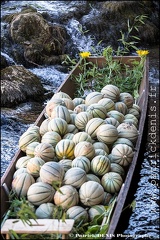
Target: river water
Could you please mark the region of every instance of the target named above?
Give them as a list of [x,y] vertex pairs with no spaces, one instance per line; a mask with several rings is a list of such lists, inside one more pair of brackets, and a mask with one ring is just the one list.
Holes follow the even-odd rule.
[[[158,183],[159,179],[159,127],[159,120],[158,116],[159,110],[159,46],[149,47],[150,54],[149,57],[150,61],[149,74],[149,95],[148,112],[146,118],[147,119],[143,138],[143,146],[140,155],[138,166],[134,175],[134,180],[131,186],[131,190],[127,201],[130,203],[134,200],[137,202],[134,211],[128,210],[122,214],[122,223],[118,227],[118,231],[122,232],[121,238],[130,239],[159,239],[159,187]],[[28,102],[11,109],[5,108],[1,108],[1,176],[3,175],[13,156],[18,149],[18,142],[19,138],[26,129],[33,124],[44,107],[45,103],[41,104],[33,102]],[[39,12],[49,11],[54,18],[58,18],[59,14],[72,11],[75,5],[73,0],[67,4],[63,1],[6,1],[2,6],[2,16],[8,13],[14,13],[21,10],[22,6],[31,5],[37,8]],[[49,66],[41,69],[33,68],[29,70],[36,74],[41,79],[44,86],[47,90],[54,91],[62,82],[67,76],[67,74],[58,70],[53,66]],[[79,31],[79,22],[73,18],[65,25],[67,31],[79,51],[90,51],[91,47],[94,43],[91,37],[87,38]],[[3,55],[7,56],[8,61],[13,64],[16,64],[10,55],[8,49],[6,48],[1,49]],[[6,25],[2,22],[2,26],[1,30],[3,35],[5,26]]]

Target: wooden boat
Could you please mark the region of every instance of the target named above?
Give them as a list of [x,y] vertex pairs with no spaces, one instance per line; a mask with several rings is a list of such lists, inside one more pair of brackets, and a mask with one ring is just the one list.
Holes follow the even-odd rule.
[[[111,220],[108,232],[106,239],[111,239],[115,232],[118,222],[120,218],[121,214],[131,183],[133,174],[135,169],[139,154],[139,151],[141,146],[142,134],[144,130],[144,126],[146,117],[148,100],[149,83],[148,81],[149,61],[148,56],[145,61],[144,68],[144,75],[139,88],[139,96],[137,104],[139,105],[142,110],[141,115],[139,122],[139,135],[135,146],[136,150],[131,165],[130,165],[124,182],[118,195],[115,207]],[[15,164],[17,160],[21,157],[25,155],[21,150],[18,150],[7,169],[5,173],[1,179],[1,220],[7,211],[9,207],[8,198],[8,192],[11,187],[12,178],[15,171]],[[72,78],[72,75],[78,75],[81,71],[79,67],[80,61],[75,67],[57,90],[56,92],[62,91],[70,95],[71,98],[74,98],[74,94],[76,86]],[[132,60],[140,61],[140,56],[124,56],[122,57],[114,57],[113,60],[117,60],[124,64],[132,64]],[[106,60],[104,57],[90,57],[86,59],[88,62],[97,63],[101,69]],[[35,125],[40,126],[45,118],[45,108],[36,120]]]

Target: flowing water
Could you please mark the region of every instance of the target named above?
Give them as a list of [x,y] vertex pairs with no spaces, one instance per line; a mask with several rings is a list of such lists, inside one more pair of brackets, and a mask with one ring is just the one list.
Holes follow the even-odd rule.
[[[159,110],[159,97],[158,93],[159,85],[159,55],[157,54],[159,50],[156,46],[155,48],[150,48],[150,67],[149,71],[150,91],[147,117],[143,141],[143,147],[139,164],[139,168],[136,170],[134,182],[130,195],[129,204],[134,198],[136,202],[136,207],[133,212],[129,211],[123,215],[128,216],[129,215],[125,224],[120,224],[121,234],[123,228],[123,233],[120,237],[127,239],[158,239],[159,204],[159,187],[158,183],[159,177],[159,140],[157,136],[159,132],[157,115]],[[18,142],[19,138],[26,129],[33,124],[44,107],[45,103],[41,104],[33,102],[28,102],[11,109],[3,108],[1,110],[1,176],[3,175],[13,156],[18,149]],[[2,6],[1,16],[21,11],[22,6],[31,5],[38,8],[37,9],[40,13],[48,11],[50,15],[54,19],[58,19],[58,16],[73,11],[76,5],[80,4],[85,1],[68,1],[68,4],[64,1],[6,1]],[[39,69],[35,68],[29,69],[40,78],[45,88],[49,91],[55,91],[68,74],[56,69],[53,65]],[[94,43],[92,36],[86,37],[80,30],[80,24],[76,19],[72,18],[65,25],[66,29],[78,51],[90,51]],[[7,46],[4,46],[4,49],[1,49],[3,55],[7,57],[7,61],[12,64],[16,64],[13,59]],[[2,22],[1,27],[2,36],[5,32],[5,23]],[[88,14],[99,14],[94,9]],[[88,19],[89,15],[85,15],[84,18]],[[124,216],[122,219],[124,222]]]

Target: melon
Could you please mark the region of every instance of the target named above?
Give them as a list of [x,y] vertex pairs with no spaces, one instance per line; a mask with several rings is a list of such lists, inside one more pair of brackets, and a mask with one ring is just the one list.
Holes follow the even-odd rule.
[[90,171],[90,161],[87,157],[83,156],[79,156],[77,157],[73,160],[71,165],[73,169],[73,167],[78,167],[82,169],[87,173]]
[[55,155],[55,151],[53,147],[50,143],[45,143],[43,142],[41,143],[35,147],[34,151],[34,155],[37,157],[39,157],[45,161],[46,162],[55,160],[54,159]]
[[121,175],[115,172],[107,172],[109,173],[104,174],[102,178],[101,179],[101,183],[106,192],[111,193],[111,194],[118,193],[120,190],[123,183],[123,180],[121,176],[119,176]]
[[89,217],[91,221],[95,218],[93,217],[97,217],[96,216],[104,214],[106,210],[104,206],[102,205],[95,205],[91,207],[88,211]]
[[94,92],[90,92],[86,97],[85,100],[85,104],[89,106],[90,105],[95,103],[99,103],[97,102],[103,98],[103,94],[99,92],[95,91],[92,91]]
[[64,169],[65,172],[71,168],[72,166],[72,160],[70,159],[63,159],[58,162],[58,163],[62,165]]
[[86,173],[82,168],[76,167],[72,167],[74,168],[71,168],[67,171],[66,172],[64,176],[63,183],[63,185],[70,185],[76,188],[80,188],[80,187],[83,183],[87,181],[87,178]]
[[52,112],[55,107],[61,105],[61,106],[65,106],[66,108],[66,105],[64,101],[62,99],[58,98],[55,98],[53,99],[49,101],[48,101],[45,109],[47,116],[50,117]]
[[66,121],[64,119],[58,118],[54,118],[53,120],[52,118],[48,124],[48,131],[50,131],[57,132],[62,138],[67,132],[67,125],[68,125]]
[[74,109],[74,112],[78,114],[78,113],[83,112],[85,112],[86,111],[88,106],[85,104],[81,104],[77,105]]
[[128,108],[124,102],[119,102],[121,101],[115,103],[115,110],[116,110],[124,115],[126,115],[128,112]]
[[53,109],[51,113],[51,117],[49,118],[53,119],[56,118],[60,118],[64,120],[68,123],[71,121],[70,113],[69,112],[67,108],[67,107],[59,105],[60,106],[57,106]]
[[109,153],[109,148],[105,143],[96,141],[97,142],[93,143],[93,148],[94,146],[95,150],[97,149],[101,149],[104,150],[108,155]]
[[41,143],[37,142],[33,142],[29,144],[26,148],[26,155],[32,157],[34,157],[34,153],[35,147],[39,145]]
[[58,162],[53,162],[52,161],[45,163],[41,168],[39,174],[42,181],[43,182],[47,183],[52,185],[52,183],[57,182],[59,182],[61,184],[62,181],[64,176],[64,170],[63,166],[57,163]]
[[88,214],[86,209],[85,209],[81,206],[72,206],[74,207],[70,207],[66,212],[67,220],[68,218],[70,219],[74,219],[76,224],[82,223],[86,223],[88,220]]
[[54,196],[54,202],[57,206],[61,206],[62,208],[67,210],[68,209],[73,206],[74,206],[78,205],[79,201],[79,195],[77,189],[70,185],[65,185],[61,187],[60,187],[58,191],[57,190]]
[[75,118],[75,125],[79,130],[84,131],[87,123],[89,123],[87,122],[93,118],[91,114],[88,112],[81,112],[77,114]]
[[139,133],[137,129],[134,124],[126,123],[121,123],[117,128],[118,133],[118,137],[121,138],[126,138],[130,140],[134,145],[138,137]]
[[42,182],[35,182],[37,183],[33,183],[29,188],[27,193],[27,197],[28,201],[32,203],[33,205],[38,206],[42,204],[43,203],[53,202],[55,191],[55,190],[50,184]]
[[106,98],[101,98],[103,99],[99,100],[98,104],[100,104],[104,106],[107,112],[112,111],[110,110],[115,110],[115,105],[114,101],[110,100],[112,99]]
[[78,133],[79,130],[78,129],[74,124],[68,124],[67,129],[68,134],[69,133],[73,133],[74,134]]
[[95,155],[95,150],[92,144],[92,143],[86,141],[82,141],[75,145],[74,152],[74,154],[75,158],[79,156],[84,156],[88,158],[90,161]]
[[99,185],[100,183],[101,185],[100,178],[94,174],[90,173],[88,173],[87,176],[87,181],[94,181],[99,183]]
[[56,206],[52,203],[43,203],[39,205],[36,210],[35,213],[38,219],[53,219],[53,215],[55,207]]
[[112,155],[111,157],[111,161],[125,167],[126,166],[128,166],[132,161],[134,154],[134,153],[131,147],[126,144],[119,144],[115,145],[112,149],[111,154]]
[[48,118],[44,120],[43,121],[40,126],[40,130],[38,131],[40,131],[40,135],[43,136],[47,131],[48,133],[48,125],[50,121],[50,119]]
[[101,89],[101,93],[102,93],[104,98],[108,98],[112,100],[113,102],[117,102],[119,99],[120,95],[120,91],[118,87],[114,85],[110,84],[108,84]]
[[112,110],[108,112],[107,113],[107,117],[112,117],[116,119],[119,123],[122,123],[125,118],[123,114],[120,112],[116,110]]
[[34,177],[39,177],[39,175],[40,169],[43,164],[45,164],[45,161],[39,157],[34,157],[30,159],[29,160],[27,164],[27,169],[28,173],[29,173]]
[[74,144],[73,140],[66,139],[62,139],[62,140],[58,142],[55,148],[55,152],[57,157],[59,160],[66,159],[72,159],[74,158],[74,154],[75,142]]
[[104,197],[104,190],[102,186],[98,182],[92,181],[88,181],[84,183],[83,183],[79,190],[79,196],[81,203],[85,205],[86,206],[93,206],[101,203]]
[[108,117],[104,120],[106,124],[110,124],[116,127],[118,127],[120,123],[118,122],[119,121],[112,117]]
[[15,166],[16,168],[17,169],[22,168],[26,168],[27,166],[27,164],[29,160],[31,157],[29,156],[22,156],[24,157],[20,157],[17,161]]
[[93,119],[89,120],[87,124],[86,123],[85,131],[90,135],[92,139],[96,139],[97,137],[96,133],[99,126],[104,125],[105,123],[105,121],[103,119],[99,118],[91,118]]
[[106,144],[112,144],[117,140],[118,136],[118,132],[116,127],[110,124],[106,124],[99,126],[96,133],[98,141],[104,142]]
[[75,145],[79,143],[79,142],[86,141],[92,143],[92,139],[89,134],[84,131],[83,131],[76,133],[73,138],[74,139],[72,139],[75,144]]
[[51,144],[54,149],[56,145],[61,139],[62,139],[60,135],[61,134],[56,133],[58,132],[49,131],[47,132],[42,136],[41,141],[43,143],[47,143]]
[[110,171],[110,161],[108,157],[104,155],[99,155],[97,156],[96,156],[92,159],[91,164],[91,170],[94,174],[98,176],[102,176],[106,173]]
[[76,108],[77,105],[84,104],[85,104],[85,100],[83,98],[77,97],[75,98],[73,98],[73,101]]
[[12,187],[13,192],[19,197],[26,197],[29,187],[34,183],[35,183],[35,181],[32,175],[28,173],[24,172],[22,173],[21,173],[15,177],[14,178],[12,181],[11,185]]
[[61,99],[61,97],[63,101],[63,98],[68,98],[72,100],[72,98],[66,93],[62,91],[60,91],[55,93],[54,94],[51,99],[52,101],[54,98],[58,98]]
[[129,93],[127,92],[122,92],[124,93],[120,93],[119,100],[120,101],[125,103],[127,107],[127,108],[131,108],[133,106],[134,100],[133,96]]
[[86,111],[90,113],[91,114],[93,118],[99,118],[104,119],[106,118],[106,114],[107,112],[105,107],[97,103],[95,103],[90,105],[89,105]]

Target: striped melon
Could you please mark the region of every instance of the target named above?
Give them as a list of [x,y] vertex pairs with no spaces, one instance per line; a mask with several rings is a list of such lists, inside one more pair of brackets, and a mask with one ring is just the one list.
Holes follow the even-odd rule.
[[118,137],[121,138],[126,138],[130,140],[133,144],[135,143],[138,137],[139,132],[138,131],[134,124],[126,123],[121,123],[117,128],[118,133]]
[[32,175],[28,173],[24,172],[22,173],[21,173],[15,177],[14,178],[12,181],[11,185],[12,187],[13,192],[19,197],[26,197],[29,187],[34,183],[35,183],[35,181]]
[[98,182],[92,181],[88,181],[84,183],[83,183],[79,190],[79,196],[81,203],[85,205],[86,206],[93,206],[101,203],[104,197],[104,190],[102,186]]
[[127,108],[131,108],[133,106],[134,100],[133,96],[129,93],[125,92],[121,93],[120,92],[119,101],[120,101],[125,103],[127,107]]
[[91,207],[88,211],[89,217],[91,221],[93,220],[95,216],[101,215],[104,214],[104,213],[106,210],[104,206],[102,205],[95,205]]
[[26,168],[27,166],[27,164],[29,160],[31,157],[29,156],[22,156],[24,157],[20,157],[17,161],[15,166],[16,168],[17,169],[22,168]]
[[125,172],[124,168],[120,165],[116,163],[111,163],[110,172],[116,172],[120,174],[122,178],[123,180],[125,176]]
[[114,101],[110,100],[112,99],[106,98],[101,98],[103,99],[99,100],[98,104],[100,104],[104,106],[107,112],[112,111],[110,110],[115,110],[115,105]]
[[92,140],[89,134],[83,131],[76,133],[73,138],[73,143],[74,141],[75,145],[80,142],[84,141],[91,142],[92,144]]
[[55,190],[50,184],[42,182],[35,182],[37,183],[33,183],[29,188],[27,194],[27,198],[29,202],[36,206],[38,206],[42,204],[43,203],[53,202],[55,191]]
[[64,99],[62,98],[67,98],[72,99],[68,94],[62,91],[61,91],[54,93],[54,94],[51,99],[52,100],[55,98],[62,99],[60,98]]
[[27,169],[28,173],[29,173],[34,177],[39,177],[39,175],[40,169],[43,164],[45,164],[45,161],[38,157],[34,157],[30,159],[29,160],[27,164]]
[[119,144],[115,145],[112,149],[111,153],[112,157],[111,158],[112,162],[117,163],[122,166],[124,166],[124,167],[129,165],[132,161],[134,153],[131,147],[126,144]]
[[103,98],[103,94],[99,92],[93,91],[95,92],[91,92],[86,96],[85,100],[85,104],[89,106],[90,105],[95,103],[99,103],[97,102]]
[[81,104],[77,105],[74,109],[74,112],[78,114],[78,113],[83,112],[87,110],[87,105],[85,104]]
[[118,127],[120,123],[114,118],[112,117],[108,117],[104,120],[106,124],[110,124],[116,127]]
[[92,159],[91,164],[91,170],[94,174],[98,176],[102,176],[106,173],[109,172],[110,168],[110,161],[108,157],[104,155],[100,155],[96,156]]
[[88,173],[87,176],[87,181],[94,181],[99,183],[99,185],[100,183],[101,185],[100,178],[94,174],[90,173]]
[[84,131],[87,123],[89,123],[87,122],[93,118],[91,114],[88,112],[81,112],[77,114],[75,118],[75,125],[79,130]]
[[70,119],[70,124],[74,124],[75,126],[75,119],[77,115],[75,112],[74,113],[70,113],[71,121]]
[[69,133],[73,133],[74,134],[78,133],[79,130],[78,129],[74,124],[68,124],[67,129],[68,134]]
[[[75,133],[68,133],[64,135],[63,138],[64,139],[66,139],[73,140],[74,134]],[[62,139],[61,138],[61,140],[62,140]]]
[[62,140],[58,142],[55,148],[56,157],[60,160],[65,159],[74,159],[74,149],[75,145],[73,141],[73,140],[66,139],[62,139]]
[[37,218],[40,219],[53,219],[53,215],[55,207],[56,206],[52,203],[43,203],[41,204],[37,207],[37,208],[35,212]]
[[90,171],[90,161],[87,157],[83,156],[79,156],[75,158],[72,162],[71,166],[74,167],[78,167],[82,169],[87,173]]
[[42,137],[47,131],[48,133],[48,125],[50,121],[50,119],[48,118],[46,119],[41,123],[40,128],[40,133]]
[[55,157],[55,151],[52,145],[51,144],[42,142],[43,143],[41,143],[35,147],[34,154],[36,157],[40,157],[42,159],[46,162],[51,161],[53,161]]
[[28,173],[27,168],[25,167],[23,167],[18,169],[14,172],[13,177],[14,178],[20,174],[23,173]]
[[87,112],[89,112],[92,116],[94,118],[98,118],[105,119],[106,117],[107,112],[104,106],[101,105],[97,103],[96,103],[89,105],[86,111]]
[[81,169],[83,168],[76,167],[72,167],[74,168],[69,168],[71,169],[67,170],[64,176],[63,183],[63,185],[70,185],[76,188],[80,188],[80,187],[83,183],[87,181],[87,178],[85,170]]
[[100,203],[104,205],[104,206],[109,205],[110,201],[113,197],[111,193],[105,192],[104,193],[104,198],[102,202]]
[[85,104],[85,100],[83,98],[77,97],[78,98],[73,98],[73,101],[76,108],[77,105],[84,104]]
[[57,106],[53,109],[51,113],[51,117],[49,118],[53,119],[56,118],[60,118],[64,120],[68,123],[71,121],[70,113],[69,112],[67,108],[67,107],[59,105],[60,106]]
[[33,142],[29,144],[26,148],[26,155],[32,157],[34,157],[34,153],[35,147],[39,145],[41,143],[37,142]]
[[116,119],[119,123],[122,123],[125,118],[124,115],[116,110],[111,110],[113,111],[107,112],[107,117],[112,117]]
[[93,147],[96,149],[94,150],[99,149],[103,149],[108,155],[110,150],[109,149],[109,148],[105,143],[96,141],[97,142],[93,143]]
[[117,144],[126,144],[132,148],[134,151],[134,145],[133,144],[129,139],[125,138],[119,138],[113,143],[112,148]]
[[67,123],[64,119],[58,118],[54,118],[53,120],[52,118],[48,124],[48,131],[50,131],[57,132],[62,138],[67,132]]
[[117,86],[110,84],[109,84],[105,86],[101,89],[101,93],[102,93],[104,98],[108,98],[112,100],[113,102],[117,102],[119,100],[120,92],[119,88]]
[[115,110],[116,110],[124,115],[126,115],[128,112],[128,108],[124,102],[116,102],[115,105]]
[[99,118],[91,118],[93,119],[89,120],[87,124],[86,123],[85,131],[90,135],[92,139],[96,139],[97,137],[96,133],[99,126],[104,125],[105,123],[105,121],[103,119]]
[[62,139],[60,135],[61,134],[56,133],[58,132],[48,131],[50,132],[47,132],[42,136],[41,141],[43,143],[47,143],[51,144],[54,149],[56,145],[61,139]]
[[79,197],[78,192],[73,186],[69,185],[65,185],[61,187],[60,187],[58,192],[57,190],[54,196],[54,202],[57,206],[61,206],[64,209],[69,209],[70,207],[78,205],[79,201]]
[[107,156],[108,155],[107,152],[106,152],[102,149],[95,149],[95,156],[102,155]]
[[100,126],[99,126],[96,133],[97,137],[98,140],[105,143],[106,144],[112,144],[117,140],[118,136],[118,132],[116,127],[110,124],[105,124]]
[[115,172],[109,172],[104,175],[103,176],[101,180],[101,183],[106,192],[113,194],[111,193],[117,193],[119,192],[121,187],[123,183],[123,180],[121,176],[119,176],[121,175]]
[[41,136],[39,130],[34,129],[36,128],[31,128],[31,127],[21,135],[19,139],[19,148],[24,152],[26,152],[26,148],[30,143],[35,142],[40,142],[41,138]]
[[70,110],[74,110],[75,106],[73,100],[68,98],[63,98],[62,100],[64,101],[67,108],[68,109]]
[[52,185],[52,183],[58,181],[60,183],[62,182],[64,175],[64,170],[63,166],[56,162],[53,162],[52,161],[45,163],[41,168],[39,174],[42,181],[43,182],[47,183]]
[[72,166],[72,160],[70,159],[63,159],[58,162],[58,163],[62,165],[64,169],[65,172],[71,168]]
[[79,222],[84,223],[88,221],[88,214],[87,210],[80,206],[72,206],[74,207],[70,207],[66,212],[67,220],[68,218],[70,219],[74,219],[76,224],[77,224],[81,223]]
[[66,105],[64,101],[62,99],[58,98],[55,98],[53,99],[49,101],[48,101],[45,109],[47,116],[50,117],[52,112],[55,107],[61,105],[61,106],[65,106],[66,108]]
[[80,156],[84,156],[91,160],[94,156],[95,154],[95,150],[92,144],[92,143],[85,141],[81,141],[83,142],[79,142],[76,146],[75,144],[74,152],[74,156],[76,157]]

